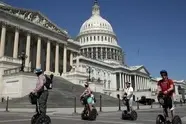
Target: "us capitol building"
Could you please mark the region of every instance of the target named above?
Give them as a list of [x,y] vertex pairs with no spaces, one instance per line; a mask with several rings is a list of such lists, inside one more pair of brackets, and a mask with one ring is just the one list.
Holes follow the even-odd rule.
[[[116,97],[117,95],[122,93],[125,86],[125,81],[130,81],[135,91],[135,98],[143,96],[152,97],[156,89],[157,80],[155,78],[151,78],[150,74],[146,68],[142,65],[138,66],[128,66],[125,62],[125,54],[121,47],[118,44],[116,35],[110,23],[101,16],[100,12],[100,8],[97,1],[95,1],[92,10],[92,14],[90,18],[83,23],[77,36],[76,39],[72,39],[68,34],[69,33],[56,25],[41,13],[36,11],[13,7],[4,3],[0,3],[0,31],[1,29],[0,39],[0,97],[10,96],[11,98],[22,97],[28,94],[35,86],[36,80],[35,75],[29,72],[36,68],[42,68],[47,75],[52,73],[56,76],[63,78],[75,84],[83,85],[88,80],[93,91],[104,93],[111,96]],[[25,52],[26,58],[23,64],[25,65],[25,72],[17,73],[22,62],[20,54]]]

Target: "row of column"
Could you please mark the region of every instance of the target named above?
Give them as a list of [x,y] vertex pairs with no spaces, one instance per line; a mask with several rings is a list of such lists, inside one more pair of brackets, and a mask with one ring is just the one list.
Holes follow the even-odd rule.
[[[3,23],[1,33],[0,54],[0,57],[4,56],[5,50],[6,32],[6,27]],[[41,68],[41,38],[42,37],[38,36],[37,44],[36,61],[36,68]],[[25,66],[28,67],[30,62],[30,50],[31,38],[31,34],[29,33],[27,33],[26,44],[26,51],[27,59],[25,61]],[[19,35],[19,30],[17,27],[15,30],[14,44],[13,53],[13,58],[18,58],[18,53]],[[46,72],[50,72],[50,59],[51,47],[51,42],[49,39],[47,42],[46,59]],[[59,74],[59,43],[56,42],[55,55],[55,73],[58,74]],[[63,72],[64,74],[67,70],[66,66],[67,64],[67,47],[68,46],[64,45],[63,58]],[[73,63],[73,54],[74,53],[70,52],[70,63],[71,67]]]
[[145,90],[149,88],[148,83],[149,83],[149,79],[148,78],[136,75],[135,76],[135,90]]
[[127,82],[131,82],[131,75],[123,73],[120,73],[119,76],[120,82],[119,80],[120,84],[119,88],[122,89],[126,88],[125,82],[126,83]]
[[122,59],[122,55],[121,51],[116,49],[103,47],[93,47],[89,48],[85,48],[81,49],[81,53],[84,57],[85,56],[89,58],[96,59],[112,59],[117,61],[121,61]]

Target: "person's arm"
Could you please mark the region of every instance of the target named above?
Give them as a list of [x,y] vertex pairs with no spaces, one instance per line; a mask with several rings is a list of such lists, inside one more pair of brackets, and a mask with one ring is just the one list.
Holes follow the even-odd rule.
[[39,83],[33,91],[35,93],[36,93],[41,90],[41,89],[44,85],[44,81],[42,77],[38,76],[40,77],[38,77]]
[[170,88],[166,91],[169,92],[171,91],[174,90],[174,84],[172,80],[169,80],[169,82]]
[[88,90],[87,96],[91,94],[91,89],[89,87]]
[[157,94],[159,94],[162,90],[160,86],[160,82],[158,82],[157,87]]
[[86,89],[80,96],[80,97],[84,95],[86,91]]

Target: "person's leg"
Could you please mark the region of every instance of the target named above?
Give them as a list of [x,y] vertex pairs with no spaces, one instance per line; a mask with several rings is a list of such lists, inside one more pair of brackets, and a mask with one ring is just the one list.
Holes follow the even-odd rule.
[[129,105],[131,112],[133,109],[133,99],[130,99],[129,101]]
[[130,112],[130,108],[129,101],[127,98],[126,103],[127,111]]
[[46,106],[48,97],[48,91],[43,91],[43,94],[42,92],[38,100],[39,104],[39,109],[41,114],[46,115],[47,104]]
[[175,107],[174,102],[174,94],[172,97],[172,108],[169,110],[173,111]]
[[168,101],[170,112],[171,110],[171,117],[173,120],[174,114],[173,101],[172,97],[171,96]]

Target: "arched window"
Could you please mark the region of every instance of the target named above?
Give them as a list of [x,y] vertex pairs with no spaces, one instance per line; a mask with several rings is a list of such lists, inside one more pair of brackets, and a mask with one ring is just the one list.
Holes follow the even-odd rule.
[[106,88],[106,80],[104,80],[104,88]]
[[103,36],[101,36],[101,41],[103,41]]
[[100,39],[98,35],[98,37],[98,42]]
[[96,36],[94,36],[94,42],[96,40]]

